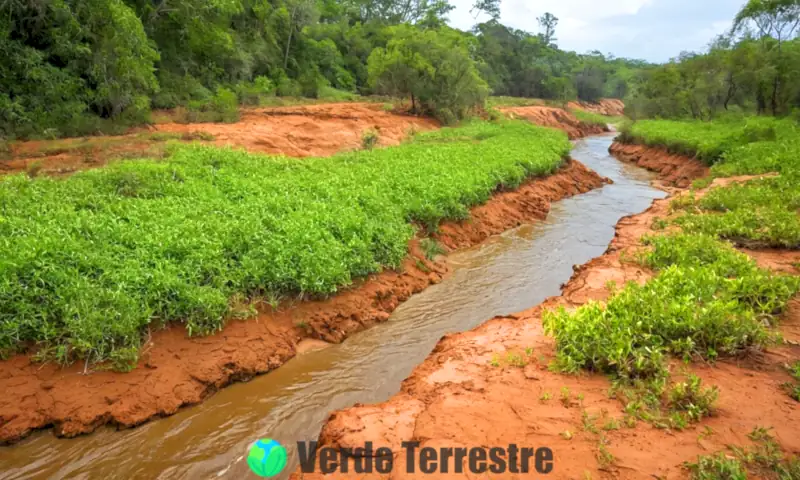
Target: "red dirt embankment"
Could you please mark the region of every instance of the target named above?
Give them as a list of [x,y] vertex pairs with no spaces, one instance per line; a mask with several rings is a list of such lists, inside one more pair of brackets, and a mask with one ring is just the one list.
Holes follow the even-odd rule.
[[570,102],[566,105],[568,109],[578,109],[597,114],[609,116],[624,116],[624,110],[625,106],[622,100],[616,99],[602,99],[595,103],[579,101],[575,102]]
[[[83,364],[61,369],[56,365],[34,363],[28,356],[17,356],[0,364],[0,443],[18,441],[33,430],[52,426],[58,436],[72,436],[90,432],[105,424],[127,427],[138,425],[152,418],[173,414],[182,406],[198,403],[217,390],[233,382],[242,381],[277,368],[297,354],[300,342],[310,338],[338,344],[353,333],[387,320],[390,312],[413,294],[440,280],[447,270],[446,261],[428,261],[414,240],[401,272],[386,271],[326,300],[281,305],[277,311],[262,305],[258,317],[245,321],[231,321],[219,334],[201,338],[187,338],[185,329],[179,325],[154,333],[145,345],[139,366],[129,374],[101,371],[83,375]],[[444,224],[438,237],[444,245],[458,248],[476,244],[488,237],[524,223],[545,219],[551,202],[600,187],[606,180],[576,161],[568,161],[558,172],[545,178],[532,179],[515,191],[498,193],[484,205],[473,208],[470,221]]]
[[[655,217],[668,217],[670,199],[658,200],[644,213],[624,218],[617,224],[616,235],[605,254],[577,268],[561,294],[528,311],[492,319],[471,331],[444,336],[427,359],[404,382],[399,393],[386,402],[375,405],[359,405],[332,413],[319,436],[320,447],[353,448],[371,440],[375,449],[388,446],[395,454],[392,478],[406,478],[404,441],[420,441],[420,447],[504,447],[513,442],[520,447],[550,447],[554,453],[554,470],[547,477],[562,479],[596,478],[631,479],[689,477],[683,463],[726,449],[730,445],[751,446],[747,435],[756,427],[774,428],[771,433],[785,453],[800,453],[800,437],[796,433],[800,410],[780,385],[791,379],[783,366],[789,360],[800,358],[800,347],[777,347],[743,363],[727,359],[712,366],[697,364],[686,365],[685,369],[700,376],[705,384],[720,386],[716,415],[682,431],[658,429],[641,421],[633,428],[622,426],[623,404],[609,395],[610,382],[606,376],[587,374],[570,376],[549,372],[548,365],[555,355],[554,340],[543,333],[541,311],[558,306],[574,308],[592,299],[600,301],[609,297],[608,282],[646,281],[653,273],[628,261],[640,246],[640,237],[649,231]],[[794,301],[781,324],[784,337],[795,342],[800,339],[800,301]],[[521,356],[531,351],[529,364],[517,368],[505,360],[509,352]],[[317,479],[321,474],[302,475],[298,469],[292,478]],[[673,374],[681,377],[683,365],[673,364]],[[496,478],[531,478],[536,475],[505,475]],[[472,474],[439,476],[443,477],[476,478]],[[347,475],[329,475],[324,478],[343,478]],[[385,478],[360,474],[359,478]],[[587,420],[597,428],[586,428]]]
[[709,175],[709,167],[696,159],[670,153],[664,149],[647,146],[614,142],[608,151],[617,158],[624,161],[633,163],[639,166],[658,173],[661,181],[668,185],[684,188],[690,186],[693,180]]
[[542,106],[525,106],[521,107],[506,107],[498,109],[513,118],[522,118],[540,126],[555,128],[565,131],[571,140],[585,137],[590,135],[603,133],[608,131],[607,127],[596,125],[591,125],[581,121],[571,113],[565,110],[559,108]]
[[162,155],[164,142],[154,140],[159,133],[174,133],[178,140],[202,140],[201,134],[213,135],[213,139],[205,143],[221,146],[242,147],[249,151],[298,157],[331,155],[338,152],[360,148],[362,134],[369,129],[375,129],[379,136],[378,144],[382,146],[398,145],[413,130],[421,131],[438,128],[439,123],[432,119],[383,111],[382,104],[360,103],[340,103],[288,107],[242,108],[240,120],[235,123],[194,123],[190,124],[168,123],[154,125],[149,129],[137,129],[128,135],[78,138],[49,141],[13,142],[7,160],[0,159],[0,173],[12,173],[30,170],[35,163],[36,169],[46,174],[64,174],[105,165],[110,159],[156,157]]

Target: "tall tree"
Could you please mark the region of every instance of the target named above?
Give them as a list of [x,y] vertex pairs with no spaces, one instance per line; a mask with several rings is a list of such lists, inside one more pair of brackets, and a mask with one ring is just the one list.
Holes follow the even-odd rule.
[[800,26],[800,0],[750,0],[735,17],[732,32],[741,32],[752,24],[756,26],[757,33],[762,41],[762,46],[765,55],[772,55],[776,57],[770,102],[773,115],[777,114],[780,106],[781,89],[789,68],[785,61],[783,50],[783,43],[795,36]]
[[555,30],[559,21],[557,17],[552,14],[548,12],[541,16],[537,18],[538,23],[543,30],[543,33],[541,34],[545,44],[549,46],[555,44],[556,40],[555,35]]
[[500,0],[476,0],[472,7],[470,11],[476,19],[481,12],[488,14],[492,20],[499,20],[500,14]]

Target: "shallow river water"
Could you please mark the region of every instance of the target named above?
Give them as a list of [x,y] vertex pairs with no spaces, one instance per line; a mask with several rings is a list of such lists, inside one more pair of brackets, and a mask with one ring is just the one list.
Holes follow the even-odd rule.
[[316,439],[329,412],[356,404],[381,402],[398,391],[401,381],[427,356],[439,338],[449,332],[469,330],[491,317],[525,310],[560,292],[560,284],[569,279],[573,267],[603,253],[614,234],[614,226],[621,217],[645,210],[654,198],[664,198],[664,193],[649,186],[653,174],[618,161],[606,153],[613,137],[598,136],[576,141],[572,156],[616,183],[554,204],[546,221],[516,229],[448,257],[454,274],[402,304],[386,323],[350,337],[342,344],[300,355],[272,373],[223,389],[205,402],[131,430],[117,431],[107,428],[76,439],[56,439],[50,431],[39,432],[14,447],[0,447],[0,478],[200,479],[205,478],[257,478],[250,473],[244,457],[250,444],[260,437],[271,437],[289,447],[290,463],[284,471],[284,479],[296,464],[295,441]]

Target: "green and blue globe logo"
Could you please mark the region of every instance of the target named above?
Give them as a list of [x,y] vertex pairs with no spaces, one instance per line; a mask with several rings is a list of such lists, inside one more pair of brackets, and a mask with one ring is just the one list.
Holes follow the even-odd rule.
[[287,461],[287,454],[286,450],[281,444],[274,440],[266,438],[267,439],[260,439],[251,446],[247,459],[248,465],[255,474],[261,477],[272,477],[280,473],[286,465]]

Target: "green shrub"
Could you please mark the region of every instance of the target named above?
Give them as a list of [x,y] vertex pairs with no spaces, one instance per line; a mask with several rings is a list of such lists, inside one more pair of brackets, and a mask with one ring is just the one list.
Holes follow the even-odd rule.
[[703,388],[701,379],[694,375],[689,375],[685,382],[676,383],[671,389],[669,393],[669,405],[671,410],[685,416],[689,423],[699,422],[702,418],[710,416],[713,411],[713,404],[718,400],[718,387]]
[[235,123],[239,118],[239,111],[237,95],[231,90],[220,86],[213,97],[207,101],[193,101],[189,103],[185,119],[178,119],[190,123],[220,122],[231,123]]
[[713,456],[699,456],[697,463],[687,465],[691,473],[692,480],[747,480],[747,471],[742,465],[739,460],[729,457],[723,453],[719,453]]
[[657,276],[643,285],[630,283],[611,297],[606,304],[591,302],[570,313],[563,309],[545,313],[544,319],[546,330],[556,338],[557,364],[561,370],[572,372],[585,368],[613,374],[627,379],[656,377],[666,375],[663,358],[667,354],[686,356],[696,355],[713,360],[721,355],[734,355],[746,349],[765,345],[771,339],[762,320],[781,311],[789,300],[800,288],[800,281],[795,277],[779,276],[757,267],[751,259],[728,246],[703,236],[677,234],[649,238],[646,242],[653,247],[651,252],[640,258],[641,262],[660,271]]
[[[161,161],[122,161],[60,179],[8,176],[0,179],[0,263],[4,270],[0,286],[0,355],[16,352],[35,342],[45,355],[64,362],[82,358],[130,362],[144,330],[171,322],[183,322],[191,335],[216,331],[229,313],[231,296],[329,295],[359,277],[400,265],[414,232],[412,222],[435,226],[444,218],[464,218],[470,206],[485,202],[501,184],[518,184],[526,178],[554,173],[571,147],[564,133],[537,127],[524,122],[476,122],[460,128],[421,133],[414,140],[392,148],[350,152],[327,158],[297,160],[193,144],[175,146],[172,155]],[[488,131],[497,133],[476,144],[472,139]]]
[[371,150],[377,144],[379,140],[379,136],[378,131],[373,128],[369,128],[363,132],[361,140],[362,148],[365,150]]
[[268,97],[274,96],[275,92],[275,87],[268,77],[259,76],[252,82],[240,82],[235,88],[239,104],[259,106],[263,104]]
[[317,98],[328,101],[342,102],[355,101],[359,100],[359,96],[356,94],[328,86],[321,86],[317,93]]
[[446,251],[442,245],[436,240],[431,238],[424,238],[420,241],[420,245],[427,259],[434,260],[437,256],[442,255],[446,253]]

